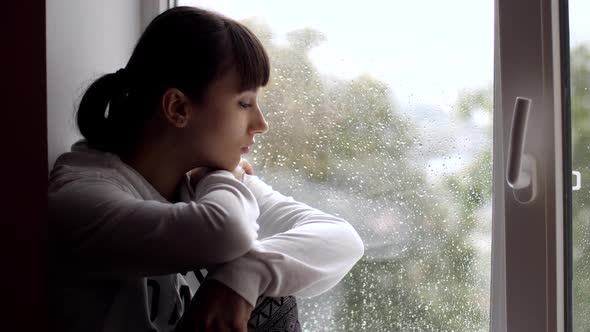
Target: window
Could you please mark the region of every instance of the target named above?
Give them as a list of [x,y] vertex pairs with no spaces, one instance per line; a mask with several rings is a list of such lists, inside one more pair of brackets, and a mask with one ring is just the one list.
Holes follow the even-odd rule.
[[[261,38],[272,58],[271,81],[259,99],[271,130],[260,138],[250,158],[258,175],[280,191],[321,209],[344,217],[356,227],[366,244],[366,256],[335,289],[314,299],[300,299],[300,313],[304,331],[563,331],[566,325],[564,273],[567,203],[569,163],[563,163],[570,142],[565,142],[570,126],[561,126],[567,110],[562,105],[565,82],[562,78],[564,56],[560,52],[560,2],[556,0],[477,0],[390,2],[371,0],[360,2],[298,1],[294,2],[180,0],[177,5],[194,5],[220,12],[245,23]],[[588,213],[581,197],[575,196],[574,268],[583,271],[588,243],[582,220]],[[583,327],[590,305],[584,307],[590,276],[574,284],[578,325]],[[574,169],[588,173],[585,150],[589,144],[581,142],[574,152]],[[507,181],[507,168],[515,171],[514,182]],[[573,120],[588,113],[574,111]]]
[[481,331],[489,325],[491,216],[492,144],[493,1],[401,2],[365,1],[360,8],[357,2],[182,1],[178,4],[201,6],[244,21],[264,42],[272,61],[271,82],[264,90],[260,101],[271,130],[260,137],[251,159],[261,177],[280,191],[326,211],[338,214],[353,224],[366,243],[366,255],[337,288],[320,297],[300,300],[300,314],[305,331]]
[[590,2],[582,0],[569,0],[570,50],[570,69],[571,87],[572,167],[574,171],[573,185],[573,230],[572,234],[573,246],[572,254],[573,266],[573,331],[579,332],[586,331],[590,325],[590,189],[587,184],[590,177],[590,156],[588,152],[590,148],[590,25],[584,14],[590,12]]

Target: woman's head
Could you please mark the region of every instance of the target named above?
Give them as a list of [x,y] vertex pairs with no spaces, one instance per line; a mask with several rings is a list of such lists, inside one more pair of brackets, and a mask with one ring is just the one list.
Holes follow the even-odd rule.
[[[262,45],[252,32],[240,23],[215,13],[191,7],[176,7],[161,14],[152,21],[139,40],[125,68],[116,73],[104,75],[92,84],[82,98],[77,114],[78,127],[83,135],[93,147],[121,155],[132,153],[149,135],[176,135],[179,141],[178,148],[195,156],[188,157],[210,164],[215,167],[230,168],[229,156],[221,157],[215,148],[231,149],[228,135],[234,135],[234,140],[246,145],[252,141],[255,134],[266,131],[266,125],[256,102],[256,93],[258,88],[267,84],[270,70],[269,59]],[[231,133],[231,129],[245,131]]]

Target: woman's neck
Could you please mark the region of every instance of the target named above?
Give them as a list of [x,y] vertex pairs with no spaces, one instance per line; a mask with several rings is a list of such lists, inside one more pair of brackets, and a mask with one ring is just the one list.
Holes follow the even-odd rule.
[[139,173],[167,200],[171,202],[178,202],[178,186],[183,179],[186,172],[178,163],[171,162],[177,158],[171,154],[172,149],[163,146],[158,143],[153,145],[145,145],[138,148],[130,156],[121,158],[123,161],[132,167]]

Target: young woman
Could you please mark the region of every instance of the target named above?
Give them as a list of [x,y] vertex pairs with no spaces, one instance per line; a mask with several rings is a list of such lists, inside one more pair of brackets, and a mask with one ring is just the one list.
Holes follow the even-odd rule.
[[51,269],[50,290],[54,328],[60,331],[170,331],[176,328],[186,331],[245,331],[253,308],[266,296],[315,296],[335,286],[363,255],[363,244],[354,229],[345,221],[283,196],[254,176],[251,165],[240,157],[251,149],[257,135],[266,132],[268,127],[257,102],[257,91],[269,81],[269,59],[259,40],[242,24],[218,14],[190,7],[176,7],[156,17],[142,35],[125,68],[99,78],[85,92],[77,112],[77,122],[84,139],[73,145],[72,151],[59,156],[51,173],[48,193],[50,217]]

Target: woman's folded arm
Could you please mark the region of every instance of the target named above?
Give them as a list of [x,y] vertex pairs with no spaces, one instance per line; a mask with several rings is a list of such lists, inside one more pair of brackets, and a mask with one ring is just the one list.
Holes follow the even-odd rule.
[[354,228],[346,221],[313,208],[282,195],[256,177],[250,176],[244,181],[257,199],[260,208],[259,229],[260,238],[246,255],[219,266],[210,272],[209,277],[224,283],[253,304],[259,295],[272,296],[284,296],[291,295],[307,297],[318,295],[332,288],[345,276],[364,253],[363,243]]
[[211,266],[232,260],[243,255],[250,250],[256,239],[258,227],[256,220],[259,214],[257,203],[251,192],[229,172],[217,171],[206,176],[200,183],[201,196],[198,200],[186,203],[164,203],[153,200],[149,201],[136,198],[121,188],[116,182],[102,178],[83,178],[68,183],[58,189],[49,192],[49,209],[55,243],[66,260],[61,262],[93,275],[118,277],[169,274]]

